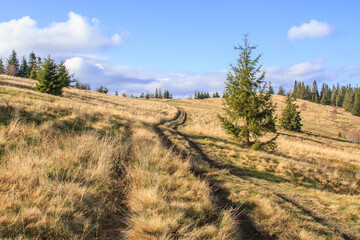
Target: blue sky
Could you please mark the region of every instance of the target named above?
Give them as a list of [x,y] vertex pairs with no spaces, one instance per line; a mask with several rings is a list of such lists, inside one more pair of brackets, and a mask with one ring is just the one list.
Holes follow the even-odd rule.
[[360,81],[360,29],[358,25],[360,18],[358,11],[360,3],[356,1],[260,1],[103,1],[63,1],[59,2],[47,1],[12,1],[1,1],[2,11],[0,18],[0,56],[4,61],[14,48],[20,56],[27,55],[33,50],[40,56],[44,57],[49,54],[58,60],[65,60],[68,67],[83,82],[89,83],[94,88],[100,85],[108,86],[111,91],[127,92],[137,94],[148,91],[152,92],[157,88],[168,89],[177,97],[185,97],[197,90],[222,92],[229,64],[236,61],[237,53],[232,46],[242,42],[242,33],[250,33],[249,40],[258,45],[258,53],[263,53],[261,60],[266,71],[266,80],[271,82],[275,89],[280,85],[290,89],[295,79],[309,84],[315,79],[319,82],[336,83],[357,85]]

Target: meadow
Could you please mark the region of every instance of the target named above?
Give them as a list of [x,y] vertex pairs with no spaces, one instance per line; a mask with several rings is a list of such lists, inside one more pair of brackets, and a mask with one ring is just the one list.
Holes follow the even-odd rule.
[[[34,91],[36,81],[0,75],[0,238],[11,239],[34,239],[55,238],[78,239],[360,239],[360,150],[358,140],[360,129],[360,119],[339,108],[317,104],[301,100],[297,101],[304,125],[302,133],[293,133],[278,128],[277,150],[273,153],[245,149],[221,129],[217,115],[222,113],[222,99],[150,100],[127,98],[78,89],[66,88],[62,97],[51,96]],[[278,116],[284,107],[285,96],[273,96]]]

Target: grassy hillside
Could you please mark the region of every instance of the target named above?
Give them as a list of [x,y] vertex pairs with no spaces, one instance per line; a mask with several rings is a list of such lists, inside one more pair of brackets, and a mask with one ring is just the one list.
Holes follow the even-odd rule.
[[[173,140],[185,148],[189,148],[189,141],[197,144],[207,159],[214,162],[211,164],[228,172],[217,176],[216,180],[227,189],[230,200],[241,209],[242,213],[248,216],[257,227],[271,236],[282,239],[360,239],[360,182],[360,150],[357,138],[360,132],[360,118],[354,116],[340,108],[335,109],[329,106],[325,106],[301,100],[297,101],[303,121],[303,133],[293,133],[279,129],[280,135],[277,140],[278,150],[274,153],[268,153],[244,149],[223,132],[216,117],[222,110],[222,104],[221,99],[209,99],[205,100],[188,100],[172,101],[172,105],[182,109],[187,113],[187,120],[179,130],[186,134],[187,140]],[[277,116],[284,107],[285,96],[273,96],[273,100],[278,105]],[[357,139],[357,144],[353,143],[353,139]]]
[[[222,111],[222,99],[190,100],[152,100],[123,98],[84,90],[66,89],[62,98],[34,92],[35,81],[0,75],[0,238],[135,239],[360,239],[360,151],[359,144],[353,144],[360,132],[360,119],[341,109],[298,100],[304,125],[302,133],[293,133],[279,129],[278,148],[274,153],[269,153],[244,149],[221,129],[216,116]],[[279,115],[284,105],[284,97],[274,95],[273,100],[277,103]]]
[[236,236],[237,232],[231,211],[219,209],[213,202],[209,187],[206,182],[195,177],[190,170],[189,161],[162,145],[150,127],[172,118],[178,113],[176,108],[160,101],[148,101],[118,97],[84,90],[66,89],[62,98],[34,92],[35,81],[0,75],[0,238],[18,238],[113,239],[151,239],[155,238],[168,239],[228,239]]

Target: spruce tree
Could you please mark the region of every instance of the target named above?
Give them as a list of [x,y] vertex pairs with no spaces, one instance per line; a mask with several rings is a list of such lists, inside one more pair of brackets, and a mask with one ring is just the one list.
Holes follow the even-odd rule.
[[320,103],[324,105],[330,105],[331,103],[331,92],[327,84],[323,84],[321,98]]
[[354,91],[354,101],[352,109],[352,113],[356,116],[360,116],[360,88],[356,88]]
[[57,72],[58,76],[58,80],[61,82],[63,87],[69,87],[72,82],[75,82],[75,80],[73,80],[73,75],[69,73],[69,72],[64,63],[65,62],[61,62],[58,66]]
[[32,79],[36,80],[37,78],[37,71],[35,67],[31,69],[30,73],[29,78]]
[[302,127],[301,120],[300,113],[301,112],[297,111],[298,105],[297,107],[295,103],[293,103],[292,97],[288,95],[286,99],[286,106],[284,110],[282,112],[280,120],[280,125],[285,129],[290,131],[301,132],[301,125]]
[[292,95],[291,96],[295,98],[297,98],[298,92],[298,87],[297,80],[295,80],[294,83],[293,92],[292,90]]
[[63,86],[62,82],[59,80],[58,75],[57,69],[58,67],[54,60],[50,58],[50,55],[49,57],[45,59],[42,65],[42,69],[37,74],[39,83],[37,84],[35,89],[40,92],[47,93],[54,95],[61,95]]
[[271,82],[269,82],[268,92],[272,95],[274,94],[274,90],[271,84]]
[[282,86],[279,86],[279,89],[277,95],[284,96],[285,96],[285,94],[284,90]]
[[0,74],[4,74],[5,73],[5,69],[3,63],[3,61],[0,57]]
[[18,76],[19,70],[19,60],[17,58],[17,54],[15,50],[12,50],[12,52],[7,60],[7,68],[12,70],[8,73],[11,75]]
[[22,59],[22,60],[19,70],[18,76],[20,77],[27,78],[29,74],[29,67],[26,59],[25,58],[24,56]]
[[353,91],[351,87],[352,86],[348,86],[347,88],[343,102],[343,106],[346,111],[352,111],[353,105],[353,99],[354,95],[353,97]]
[[275,142],[277,135],[266,142],[261,143],[259,138],[267,133],[276,133],[275,122],[273,115],[275,108],[271,100],[271,94],[267,91],[266,82],[264,81],[265,73],[261,71],[262,65],[258,65],[261,55],[259,55],[252,60],[251,53],[257,46],[250,45],[247,38],[248,35],[244,35],[244,45],[239,45],[234,49],[239,51],[239,58],[236,65],[231,65],[232,70],[227,75],[227,80],[223,96],[223,100],[225,115],[223,116],[218,115],[221,124],[225,131],[241,142],[246,146],[256,149],[268,149],[272,150],[276,147]]
[[317,103],[319,103],[319,94],[317,85],[316,80],[314,80],[311,94],[312,96],[312,97],[311,101]]

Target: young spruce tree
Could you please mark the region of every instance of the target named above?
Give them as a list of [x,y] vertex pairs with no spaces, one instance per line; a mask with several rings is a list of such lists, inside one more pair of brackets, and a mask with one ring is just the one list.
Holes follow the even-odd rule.
[[35,89],[40,92],[47,93],[54,95],[61,95],[62,93],[63,84],[60,80],[58,76],[58,72],[57,69],[58,67],[54,60],[50,58],[50,56],[44,60],[41,70],[37,73],[39,83],[37,84]]
[[258,138],[267,133],[276,133],[275,122],[273,115],[275,108],[271,100],[271,95],[266,86],[265,77],[265,73],[261,71],[262,65],[258,65],[261,55],[259,55],[252,60],[251,53],[257,46],[250,45],[248,41],[248,35],[244,34],[244,46],[240,45],[234,49],[239,50],[239,58],[236,65],[231,65],[232,70],[227,75],[227,79],[223,97],[225,116],[218,116],[221,123],[226,132],[236,138],[246,146],[255,149],[267,149],[272,150],[276,148],[275,141],[277,135],[266,142],[260,142]]
[[302,128],[300,113],[301,112],[297,111],[298,106],[296,106],[295,102],[294,104],[292,98],[289,94],[286,99],[286,106],[281,115],[280,122],[281,126],[285,129],[291,131],[297,132],[301,132],[301,126]]

